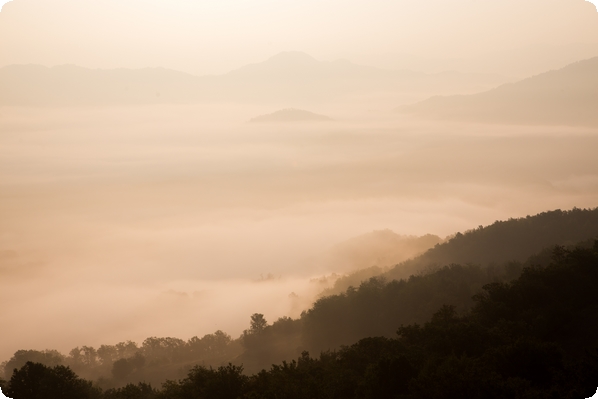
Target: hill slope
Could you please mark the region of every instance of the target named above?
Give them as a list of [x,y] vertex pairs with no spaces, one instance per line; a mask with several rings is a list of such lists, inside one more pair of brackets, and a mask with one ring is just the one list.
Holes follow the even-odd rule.
[[[202,364],[179,371],[188,377],[165,382],[160,391],[151,387],[143,374],[135,375],[135,381],[145,381],[115,389],[102,390],[108,379],[99,379],[96,384],[81,379],[67,367],[28,362],[12,372],[8,381],[0,381],[0,389],[16,399],[59,398],[97,399],[132,398],[146,399],[165,398],[188,399],[200,397],[215,398],[352,398],[438,399],[469,398],[586,398],[593,394],[598,381],[598,296],[594,293],[598,280],[598,240],[591,248],[557,249],[553,261],[541,267],[529,267],[513,282],[493,282],[474,297],[475,303],[469,311],[459,314],[453,306],[440,305],[425,324],[401,325],[391,337],[370,336],[348,346],[324,352],[313,358],[307,351],[282,364],[265,364],[263,370],[247,375],[243,367],[230,364],[215,369]],[[272,326],[266,326],[262,315],[255,314],[250,329],[245,331],[241,340],[271,344],[275,325],[279,333],[294,321],[280,320]],[[142,353],[131,358],[117,360],[112,370],[115,378],[124,371],[130,375],[148,367],[160,367],[167,359],[146,363]],[[164,354],[163,342],[154,342],[151,346]],[[94,356],[78,356],[88,362]],[[91,354],[90,347],[84,347],[85,355]]]
[[[491,225],[456,234],[442,243],[413,258],[402,262],[384,271],[375,268],[376,274],[390,280],[408,278],[412,275],[425,273],[450,264],[473,264],[485,267],[494,264],[503,264],[509,262],[521,262],[553,245],[569,245],[590,239],[598,239],[598,208],[590,210],[584,209],[575,209],[568,211],[555,210],[523,218],[498,221]],[[367,273],[368,268],[339,279],[332,288],[323,293],[340,293],[364,280],[363,275],[370,277],[371,273]]]
[[[550,254],[555,245],[571,245],[591,241],[598,237],[598,208],[591,210],[552,211],[524,218],[497,222],[489,226],[457,235],[443,244],[438,245],[412,260],[401,263],[380,276],[368,280],[339,294],[321,298],[297,320],[280,320],[269,327],[261,340],[245,341],[247,351],[238,359],[251,371],[258,370],[270,362],[295,356],[303,349],[316,353],[348,344],[369,336],[393,336],[398,326],[410,323],[422,323],[430,319],[436,309],[444,305],[453,305],[458,312],[466,312],[473,304],[472,296],[481,290],[485,284],[500,281],[509,281],[518,277],[524,267],[537,264],[546,265],[550,262]],[[337,293],[343,287],[334,287]]]
[[598,57],[570,64],[563,69],[547,72],[515,83],[507,84],[480,94],[440,97],[433,97],[417,104],[400,107],[399,112],[416,115],[426,118],[513,124],[558,124],[567,125],[598,126]]
[[412,274],[424,271],[428,269],[449,264],[475,264],[486,266],[492,263],[497,264],[513,261],[523,262],[534,254],[554,245],[571,245],[578,242],[590,239],[598,238],[598,208],[593,209],[575,209],[568,211],[555,210],[521,218],[504,221],[497,221],[493,224],[468,231],[463,234],[459,233],[444,243],[438,245],[417,257],[397,265],[383,275],[390,279],[406,278]]
[[[504,283],[518,278],[521,274],[533,277],[534,270],[542,270],[554,261],[561,262],[570,254],[579,252],[556,251],[551,261],[551,245],[579,240],[586,248],[588,239],[596,237],[598,228],[598,210],[574,210],[565,212],[555,211],[520,219],[512,219],[468,232],[430,250],[420,258],[427,260],[436,259],[442,267],[429,273],[410,277],[400,281],[381,278],[374,278],[341,294],[320,299],[298,319],[283,317],[270,324],[260,314],[252,315],[250,326],[239,339],[235,340],[221,332],[185,341],[172,338],[149,338],[140,346],[130,342],[94,349],[89,347],[75,348],[68,357],[52,352],[20,351],[4,365],[7,378],[14,367],[20,367],[28,360],[40,361],[49,365],[59,363],[69,364],[79,373],[90,378],[117,376],[123,363],[132,367],[123,378],[104,382],[118,383],[144,381],[159,384],[166,378],[179,378],[180,372],[192,364],[220,365],[229,361],[244,365],[246,372],[255,372],[286,359],[298,357],[304,349],[315,353],[352,344],[363,338],[375,336],[394,337],[399,326],[414,323],[424,323],[430,321],[436,311],[444,305],[450,305],[459,314],[465,314],[476,304],[472,296],[480,293],[486,284],[492,283],[492,287],[505,287]],[[458,260],[476,259],[480,262],[496,262],[494,266],[448,264]],[[524,262],[498,263],[506,260],[519,259],[528,253],[533,257]],[[532,287],[550,296],[552,290],[538,285]],[[584,288],[586,293],[594,293],[595,287],[588,282]],[[554,312],[555,318],[566,317],[568,313]],[[593,259],[593,269],[588,269],[596,278],[596,265]],[[579,282],[585,282],[585,277],[571,276]],[[538,319],[538,327],[547,327],[543,320]],[[525,305],[533,305],[533,300],[525,299]],[[534,248],[547,248],[534,254]],[[557,284],[564,279],[560,277],[552,281]],[[534,265],[539,265],[533,269],[523,269]]]

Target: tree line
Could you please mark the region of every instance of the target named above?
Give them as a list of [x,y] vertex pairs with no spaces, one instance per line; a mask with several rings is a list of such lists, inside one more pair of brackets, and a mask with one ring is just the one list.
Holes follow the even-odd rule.
[[[485,285],[479,293],[473,295],[473,307],[460,313],[453,305],[443,305],[436,310],[429,321],[397,326],[394,337],[369,337],[335,350],[322,351],[317,357],[304,352],[295,360],[276,364],[251,375],[244,373],[242,367],[230,364],[215,368],[196,366],[190,369],[184,378],[168,381],[157,388],[143,382],[105,390],[79,377],[67,366],[51,366],[30,362],[13,372],[9,381],[2,382],[3,392],[15,399],[88,399],[188,399],[192,398],[229,399],[320,399],[351,398],[435,399],[463,397],[474,399],[511,398],[586,398],[593,395],[598,384],[598,254],[598,240],[590,247],[584,246],[572,249],[557,246],[552,252],[552,260],[546,265],[524,267],[518,278],[508,282],[496,281]],[[265,320],[259,315],[253,315],[250,328],[243,334],[256,340],[267,331]]]
[[[588,210],[574,209],[570,211],[552,211],[529,217],[504,221],[456,235],[445,243],[437,246],[421,256],[402,265],[413,272],[406,278],[393,278],[394,271],[399,265],[383,274],[364,281],[355,287],[351,286],[338,294],[321,297],[297,319],[283,317],[270,323],[260,314],[252,315],[248,329],[237,339],[219,331],[200,338],[194,337],[186,341],[176,338],[150,337],[140,344],[129,341],[97,348],[86,346],[75,348],[65,355],[53,350],[42,351],[20,350],[0,368],[0,379],[10,380],[14,369],[21,369],[27,362],[40,363],[48,367],[67,366],[79,376],[105,390],[143,381],[158,387],[165,381],[183,379],[194,366],[213,367],[242,366],[246,375],[258,373],[274,364],[300,358],[304,352],[315,354],[334,351],[368,337],[382,337],[393,339],[399,325],[423,324],[430,321],[435,312],[444,305],[452,306],[458,315],[465,314],[476,304],[472,297],[486,285],[493,283],[507,283],[519,277],[523,270],[533,267],[544,267],[552,263],[550,244],[559,243],[566,249],[574,242],[586,240],[580,245],[590,249],[598,232],[598,209]],[[501,260],[492,263],[493,258]]]
[[200,364],[206,365],[223,364],[237,357],[243,350],[241,343],[222,331],[217,331],[201,338],[193,337],[186,341],[176,338],[166,337],[162,338],[154,337],[148,338],[140,345],[132,341],[121,342],[115,345],[103,345],[96,349],[90,346],[76,347],[66,356],[55,350],[38,351],[32,350],[18,350],[11,359],[3,364],[4,378],[9,378],[14,368],[20,368],[28,362],[43,364],[50,367],[66,366],[84,378],[96,381],[97,385],[106,388],[123,385],[131,382],[146,381],[160,384],[163,380],[183,377],[193,365]]

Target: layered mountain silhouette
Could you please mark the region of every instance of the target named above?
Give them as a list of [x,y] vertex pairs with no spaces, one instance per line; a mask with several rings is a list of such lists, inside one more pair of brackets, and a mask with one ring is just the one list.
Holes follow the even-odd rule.
[[444,242],[430,249],[420,256],[397,265],[389,271],[388,278],[401,278],[401,274],[410,269],[414,272],[419,272],[433,265],[444,265],[454,263],[465,264],[470,263],[486,266],[493,262],[498,264],[513,261],[523,261],[549,247],[553,245],[570,245],[587,240],[598,239],[598,208],[590,209],[574,209],[565,211],[559,210],[550,211],[531,216],[503,221],[497,221],[490,225],[473,229],[463,233],[458,233]]
[[199,79],[191,75],[161,68],[151,68],[135,70],[125,69],[105,70],[84,68],[72,65],[55,66],[50,68],[37,65],[12,65],[0,69],[0,105],[80,105],[113,104],[176,103],[187,103],[198,99]]
[[466,74],[451,72],[427,74],[410,71],[392,71],[357,65],[347,61],[322,62],[302,52],[285,52],[274,56],[264,62],[248,65],[223,75],[201,77],[162,68],[101,70],[65,65],[50,68],[36,65],[14,65],[0,68],[0,105],[77,105],[183,103],[211,102],[215,101],[270,102],[301,100],[310,101],[329,100],[346,96],[382,92],[400,92],[436,94],[441,93],[469,93],[498,86],[508,80],[502,76],[489,74]]
[[513,124],[552,124],[598,126],[598,57],[571,64],[561,69],[548,72],[514,83],[506,84],[494,89],[478,94],[441,97],[434,97],[419,103],[398,108],[400,112],[412,114],[426,118]]
[[[585,241],[598,239],[598,208],[590,209],[574,209],[566,211],[558,210],[544,212],[536,215],[496,222],[487,226],[456,234],[441,242],[419,255],[399,263],[386,270],[371,268],[356,272],[338,280],[334,287],[324,293],[328,295],[342,292],[352,285],[357,286],[372,276],[377,274],[389,280],[407,279],[412,275],[421,275],[451,264],[469,264],[487,267],[514,262],[523,262],[538,254],[543,254],[548,259],[534,258],[532,263],[547,263],[550,259],[550,252],[544,252],[554,245],[568,246]],[[430,238],[435,236],[423,236]]]
[[298,109],[289,108],[287,109],[283,109],[270,114],[262,115],[256,117],[251,119],[250,122],[254,123],[273,122],[292,122],[315,121],[331,121],[332,119],[324,115],[317,114],[309,111]]

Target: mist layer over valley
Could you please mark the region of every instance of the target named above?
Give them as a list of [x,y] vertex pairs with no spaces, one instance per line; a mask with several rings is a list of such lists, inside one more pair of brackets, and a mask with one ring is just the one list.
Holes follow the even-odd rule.
[[598,137],[593,129],[558,127],[522,127],[415,122],[385,111],[346,112],[344,106],[328,105],[316,110],[334,117],[334,123],[258,125],[246,123],[254,115],[265,114],[266,107],[231,105],[150,106],[89,108],[2,108],[2,275],[3,314],[11,344],[2,347],[5,358],[21,347],[67,349],[80,344],[92,345],[157,336],[191,337],[221,329],[235,336],[247,327],[248,315],[259,311],[271,319],[299,315],[328,283],[312,279],[374,265],[386,267],[404,260],[396,253],[382,262],[374,256],[368,263],[352,264],[355,254],[331,261],[336,244],[371,231],[387,229],[405,235],[435,234],[441,237],[500,219],[536,213],[546,209],[594,206],[598,195],[598,170],[593,149],[598,147]]
[[[121,399],[119,388],[146,391],[138,399],[325,397],[359,398],[480,397],[488,385],[500,397],[541,397],[550,390],[575,397],[594,385],[598,358],[588,352],[598,347],[594,287],[598,254],[598,12],[587,0],[477,2],[432,0],[319,2],[229,1],[217,3],[168,1],[14,0],[0,7],[0,385],[19,399],[29,386],[73,371],[89,381],[75,398]],[[190,386],[225,376],[243,386],[235,395],[229,388],[189,395]],[[310,375],[310,384],[292,385]]]

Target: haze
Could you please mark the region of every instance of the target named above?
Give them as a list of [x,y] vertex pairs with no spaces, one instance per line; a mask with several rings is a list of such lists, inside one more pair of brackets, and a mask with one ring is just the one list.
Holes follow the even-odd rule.
[[[235,337],[247,328],[250,314],[262,312],[269,321],[283,316],[297,317],[334,279],[357,268],[392,265],[425,249],[414,245],[399,253],[381,242],[387,229],[404,237],[432,234],[440,238],[495,221],[551,210],[598,205],[598,123],[589,117],[581,121],[564,111],[558,122],[519,119],[500,114],[491,121],[439,117],[432,112],[415,115],[396,111],[400,107],[441,95],[471,95],[598,56],[598,13],[593,5],[583,0],[508,1],[221,1],[221,2],[152,1],[13,0],[5,3],[0,14],[0,318],[4,321],[0,363],[19,349],[70,349],[70,347],[142,340],[150,335],[186,338],[222,330]],[[587,92],[571,91],[590,114],[596,100],[594,85]],[[293,120],[271,120],[267,116],[286,109],[308,111],[296,114]],[[566,70],[555,81],[560,90],[568,81]],[[322,120],[296,120],[296,115],[320,115]]]
[[522,77],[595,55],[598,19],[595,7],[585,0],[517,0],[475,2],[459,0],[449,2],[437,0],[372,1],[365,5],[359,1],[315,1],[231,0],[216,2],[109,0],[104,1],[78,0],[15,0],[5,5],[0,16],[0,65],[30,63],[48,65],[73,64],[94,68],[127,68],[165,67],[196,74],[223,73],[252,62],[259,62],[281,51],[299,50],[322,60],[346,58],[358,63],[389,68],[416,68],[430,72],[452,69],[474,72],[499,72]]

